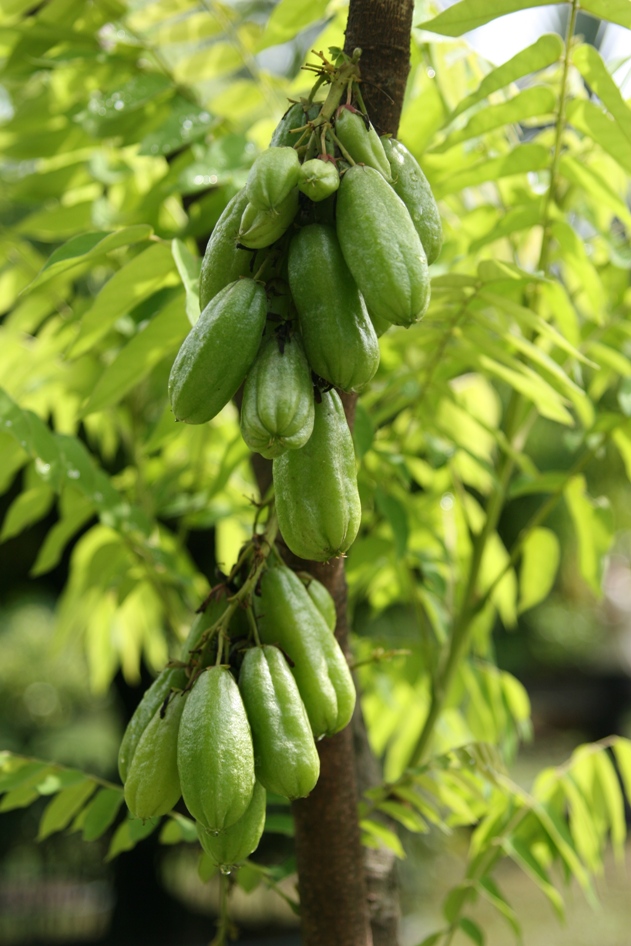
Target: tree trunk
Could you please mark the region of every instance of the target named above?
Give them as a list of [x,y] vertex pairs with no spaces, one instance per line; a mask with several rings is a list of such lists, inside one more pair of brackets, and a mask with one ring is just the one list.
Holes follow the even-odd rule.
[[[309,797],[293,803],[303,946],[396,946],[399,911],[394,859],[392,853],[362,850],[357,816],[358,782],[362,790],[380,781],[380,770],[369,748],[359,707],[353,725],[318,744],[321,764],[320,780]],[[397,132],[408,72],[413,0],[351,0],[346,35],[345,52],[361,47],[362,95],[372,121],[380,134]],[[348,655],[348,632],[344,562],[341,558],[326,564],[299,561],[301,566],[324,584],[335,599],[337,616],[336,637]],[[259,485],[265,489],[270,481],[269,465],[258,458],[254,468]],[[341,394],[350,428],[352,429],[357,395]],[[296,565],[296,558],[287,553],[287,561]]]

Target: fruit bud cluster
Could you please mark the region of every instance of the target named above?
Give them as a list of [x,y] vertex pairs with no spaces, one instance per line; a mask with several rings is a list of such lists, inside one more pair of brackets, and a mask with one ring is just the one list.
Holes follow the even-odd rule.
[[439,215],[429,184],[415,158],[398,140],[378,137],[362,107],[356,57],[321,73],[316,88],[328,80],[331,90],[323,102],[304,101],[293,104],[279,122],[269,148],[256,158],[244,188],[229,201],[213,232],[203,259],[200,283],[201,314],[178,353],[170,375],[169,394],[176,419],[190,423],[204,423],[216,415],[243,385],[240,429],[249,448],[272,460],[280,528],[291,552],[306,559],[324,561],[344,553],[354,541],[361,517],[352,443],[338,392],[361,392],[380,365],[378,336],[393,324],[410,327],[427,309],[430,293],[428,266],[441,250],[442,234]]

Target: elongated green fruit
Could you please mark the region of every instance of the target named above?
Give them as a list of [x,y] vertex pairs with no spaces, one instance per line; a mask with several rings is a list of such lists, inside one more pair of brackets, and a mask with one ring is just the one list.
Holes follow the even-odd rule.
[[319,202],[330,196],[339,188],[340,180],[339,173],[333,163],[316,158],[305,161],[300,168],[300,175],[298,184],[299,190],[314,202]]
[[282,117],[275,129],[270,142],[270,147],[281,146],[295,146],[302,135],[299,133],[292,133],[293,129],[297,129],[302,127],[306,124],[308,120],[312,120],[318,115],[322,103],[313,104],[305,109],[301,102],[291,105]]
[[298,186],[300,175],[300,162],[296,151],[291,147],[270,147],[256,158],[249,173],[246,188],[247,197],[251,204],[259,210],[278,213],[283,203]]
[[140,702],[129,721],[121,742],[118,755],[118,768],[121,780],[125,784],[133,757],[141,737],[157,710],[159,710],[172,689],[183,689],[187,683],[187,677],[185,671],[179,668],[165,668],[145,692]]
[[220,868],[226,871],[232,870],[256,850],[264,829],[266,813],[266,790],[256,781],[250,803],[244,814],[231,826],[216,834],[205,829],[198,822],[197,827],[198,835],[202,848]]
[[303,448],[289,451],[273,461],[273,476],[279,527],[288,546],[293,553],[307,560],[326,561],[347,551],[357,535],[361,518],[361,505],[357,486],[354,447],[338,392],[331,391],[322,395],[322,402],[315,405],[315,418],[312,436]]
[[243,213],[237,238],[238,242],[244,246],[255,249],[269,246],[278,240],[290,226],[298,210],[298,191],[296,187],[275,210],[260,210],[251,203],[247,204]]
[[404,203],[380,174],[370,167],[357,166],[349,168],[343,176],[337,199],[337,233],[344,258],[364,298],[367,308],[375,316],[400,325],[408,326],[420,319],[427,309],[430,296],[430,283],[425,251]]
[[265,289],[252,279],[245,278],[231,283],[209,302],[183,343],[172,367],[169,380],[169,396],[176,419],[193,424],[201,424],[213,418],[230,400],[244,379],[257,353],[265,324],[267,307]]
[[386,181],[391,182],[391,169],[382,142],[371,124],[367,125],[360,113],[347,106],[341,106],[338,111],[335,123],[335,134],[351,157],[357,163],[366,165],[379,171]]
[[292,661],[291,672],[296,682],[316,739],[332,734],[344,728],[351,719],[355,703],[355,690],[349,667],[338,643],[322,616],[311,600],[301,580],[288,568],[282,566],[269,569],[264,573],[261,583],[261,595],[257,602],[259,614],[259,631],[262,642],[279,645]]
[[405,204],[421,241],[427,257],[428,264],[433,263],[439,256],[442,246],[443,238],[442,225],[438,208],[428,181],[416,159],[403,144],[395,139],[383,138],[382,143],[392,171],[392,187]]
[[177,763],[184,800],[192,816],[210,831],[221,831],[233,824],[245,813],[251,800],[254,784],[254,759],[250,727],[237,684],[226,666],[212,666],[202,673],[190,691],[182,716],[178,738]]
[[130,811],[138,818],[145,819],[168,813],[179,800],[181,793],[177,764],[178,731],[183,710],[186,704],[186,696],[178,693],[174,695],[165,707],[158,707],[140,738],[132,759],[125,784],[125,800]]
[[378,338],[379,338],[392,327],[392,323],[384,318],[377,316],[368,309],[368,314],[376,334]]
[[310,369],[301,343],[297,336],[281,341],[273,334],[264,340],[244,386],[240,423],[243,437],[250,449],[270,459],[279,456],[288,449],[299,449],[307,442],[313,430],[314,414],[314,396]]
[[311,599],[320,613],[322,615],[331,631],[335,630],[337,620],[335,603],[331,595],[323,584],[312,576],[307,573],[300,573],[300,576]]
[[238,249],[236,244],[242,215],[248,201],[245,189],[241,189],[228,203],[215,226],[208,242],[202,262],[199,287],[200,304],[202,311],[216,295],[229,284],[243,276],[250,276],[253,253],[249,250]]
[[289,250],[288,271],[290,288],[298,312],[301,334],[309,363],[315,373],[338,388],[347,391],[361,391],[377,371],[380,356],[378,340],[360,294],[342,254],[334,228],[320,224],[312,224],[302,228],[292,239]]
[[265,645],[247,650],[239,674],[239,686],[251,727],[255,758],[255,770],[257,779],[267,790],[292,800],[309,795],[317,782],[320,770],[320,763],[308,716],[294,678],[282,653],[275,647]]

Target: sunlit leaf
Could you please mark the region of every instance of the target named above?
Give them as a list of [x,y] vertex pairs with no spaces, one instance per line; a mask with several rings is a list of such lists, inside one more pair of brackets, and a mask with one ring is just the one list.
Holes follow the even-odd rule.
[[[535,7],[549,5],[551,0],[505,0],[500,4],[490,4],[485,0],[462,0],[430,20],[418,24],[420,28],[445,35],[458,36],[512,12]],[[560,3],[564,0],[552,0],[553,3]]]

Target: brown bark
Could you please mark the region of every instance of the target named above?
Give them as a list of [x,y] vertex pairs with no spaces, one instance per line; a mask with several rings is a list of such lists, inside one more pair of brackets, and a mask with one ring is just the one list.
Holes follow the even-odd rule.
[[[399,914],[394,858],[390,852],[362,851],[357,815],[358,779],[362,790],[380,781],[382,775],[368,745],[365,727],[358,709],[352,727],[318,744],[322,770],[317,786],[308,798],[293,802],[296,836],[296,852],[300,893],[303,946],[396,946]],[[397,132],[408,72],[413,0],[351,0],[344,48],[349,55],[357,47],[361,47],[362,94],[372,121],[380,134]],[[348,654],[347,597],[343,558],[326,564],[300,561],[300,566],[318,578],[331,593],[336,603],[337,619],[336,635],[344,651]],[[256,462],[254,470],[263,492],[269,484],[269,463]],[[353,426],[357,395],[342,395],[349,427]],[[289,552],[287,559],[291,564],[298,564]]]

